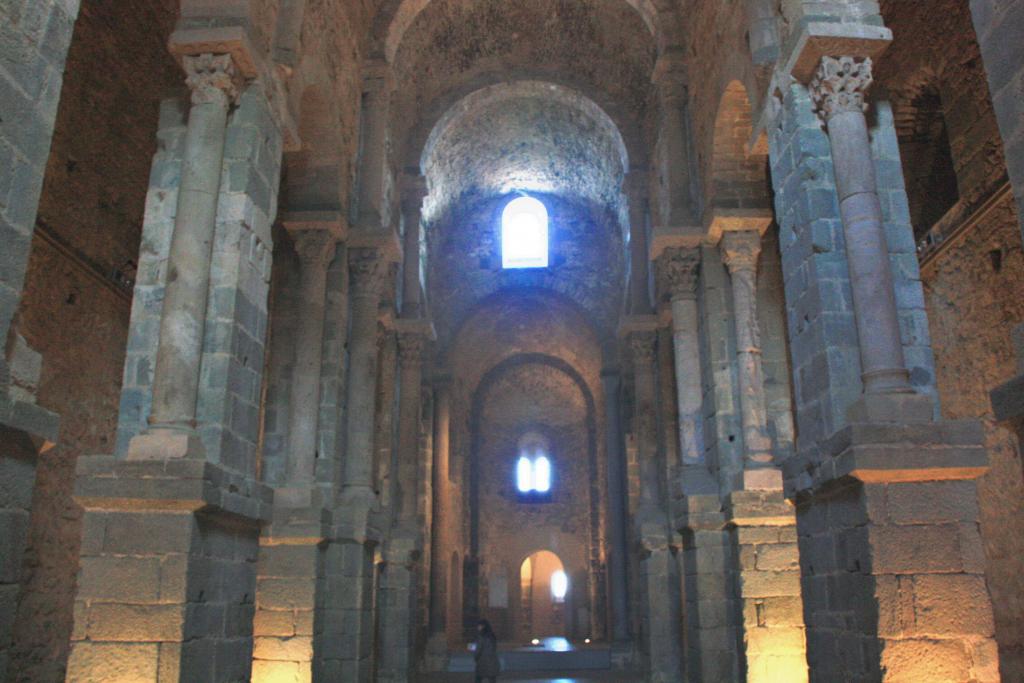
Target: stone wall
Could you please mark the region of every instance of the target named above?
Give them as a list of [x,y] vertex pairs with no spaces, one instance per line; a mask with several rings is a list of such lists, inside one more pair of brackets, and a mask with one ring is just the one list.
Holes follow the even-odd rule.
[[1007,154],[1007,164],[1017,200],[1019,215],[1024,215],[1024,118],[1020,113],[1020,93],[1024,82],[1024,3],[1020,0],[971,0],[970,8],[981,48],[990,90]]
[[[944,3],[941,10],[912,3],[882,2],[883,15],[894,32],[894,42],[878,64],[878,83],[892,99],[907,174],[912,136],[904,130],[915,117],[914,94],[930,87],[942,97],[939,114],[944,121],[959,194],[958,202],[933,225],[915,225],[915,232],[931,231],[932,246],[924,247],[922,273],[943,416],[949,419],[974,418],[984,422],[992,470],[979,481],[979,498],[988,585],[994,608],[1002,674],[1009,681],[1024,676],[1024,613],[1015,597],[1024,589],[1020,578],[1024,571],[1020,538],[1024,535],[1021,501],[1024,496],[1021,461],[1015,436],[994,424],[987,391],[1014,375],[1016,366],[1010,335],[1014,326],[1024,320],[1024,261],[1017,213],[1011,196],[1003,192],[1008,162],[988,86],[995,73],[984,64],[966,3]],[[917,202],[936,201],[933,197],[923,196]]]
[[[591,518],[589,493],[593,476],[591,460],[596,458],[596,434],[588,433],[594,428],[593,401],[589,404],[570,376],[542,364],[525,364],[511,369],[481,393],[482,419],[478,428],[479,450],[476,454],[479,491],[476,498],[480,516],[481,598],[482,613],[491,619],[501,640],[524,636],[522,613],[517,602],[520,564],[531,554],[545,549],[559,556],[576,592],[575,579],[587,577]],[[519,456],[518,440],[529,432],[538,433],[549,441],[553,477],[550,501],[525,502],[516,491],[516,465]],[[487,589],[493,579],[497,585],[503,575],[507,589],[508,607],[491,606],[493,598]],[[566,626],[573,626],[573,615],[567,615]],[[589,635],[589,622],[580,633]],[[578,595],[587,596],[585,583]],[[548,633],[535,635],[577,635]]]
[[56,680],[61,678],[67,655],[80,533],[80,511],[71,499],[75,462],[80,454],[109,452],[113,445],[131,293],[150,160],[155,147],[159,97],[181,86],[183,75],[163,46],[173,21],[176,3],[159,0],[134,1],[131,11],[102,2],[83,1],[71,43],[38,212],[38,220],[19,313],[19,332],[44,356],[39,401],[63,415],[60,444],[39,460],[22,597],[17,616],[13,680]]
[[1014,203],[1008,197],[983,221],[923,268],[926,294],[937,365],[938,382],[944,418],[980,418],[986,426],[986,440],[992,470],[979,481],[979,503],[989,592],[992,598],[1003,678],[1010,681],[1024,676],[1024,616],[1018,597],[1024,590],[1024,486],[1019,445],[1012,432],[994,424],[990,404],[986,399],[988,391],[1016,374],[1015,354],[1008,330],[1024,319],[1024,258]]

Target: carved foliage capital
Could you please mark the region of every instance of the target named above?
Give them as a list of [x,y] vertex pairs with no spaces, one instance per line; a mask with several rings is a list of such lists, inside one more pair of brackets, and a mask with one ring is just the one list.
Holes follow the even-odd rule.
[[843,57],[832,57],[826,56],[822,58],[817,71],[810,84],[810,91],[817,112],[826,122],[834,115],[846,112],[862,112],[866,110],[865,96],[873,81],[872,70],[872,62],[870,58]]
[[681,298],[695,298],[700,270],[700,252],[696,249],[672,248],[665,250],[660,258],[660,269],[665,287],[672,299]]
[[423,351],[426,345],[426,339],[423,334],[416,332],[399,332],[398,337],[399,359],[403,367],[407,367],[420,364],[421,363]]
[[292,233],[295,249],[304,267],[326,267],[334,256],[337,243],[336,237],[324,230],[305,230]]
[[350,249],[348,253],[349,279],[355,295],[363,294],[368,295],[374,295],[378,293],[388,272],[388,265],[377,249]]
[[747,271],[755,273],[761,248],[761,237],[757,231],[729,231],[724,234],[719,247],[724,263],[731,274]]
[[240,93],[241,77],[238,73],[231,55],[223,54],[204,53],[196,55],[184,55],[183,65],[187,75],[186,83],[191,92],[191,100],[193,105],[216,103],[230,104],[236,101]]

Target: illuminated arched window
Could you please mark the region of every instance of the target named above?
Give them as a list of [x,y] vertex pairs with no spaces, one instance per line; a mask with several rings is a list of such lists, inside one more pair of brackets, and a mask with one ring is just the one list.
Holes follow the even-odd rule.
[[552,465],[548,452],[548,444],[546,439],[538,434],[530,433],[520,438],[518,446],[518,459],[516,465],[516,487],[519,494],[525,496],[546,496],[551,493],[552,483]]
[[544,268],[548,266],[549,255],[548,234],[548,213],[543,203],[532,197],[522,196],[509,201],[502,214],[502,264],[504,269]]

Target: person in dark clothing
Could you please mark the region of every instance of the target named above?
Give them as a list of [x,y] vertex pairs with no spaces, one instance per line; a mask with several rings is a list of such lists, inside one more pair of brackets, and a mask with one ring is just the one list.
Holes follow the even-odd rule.
[[477,683],[496,683],[500,670],[500,663],[497,648],[497,638],[490,624],[485,618],[478,622],[478,633],[474,655],[475,661],[475,675]]

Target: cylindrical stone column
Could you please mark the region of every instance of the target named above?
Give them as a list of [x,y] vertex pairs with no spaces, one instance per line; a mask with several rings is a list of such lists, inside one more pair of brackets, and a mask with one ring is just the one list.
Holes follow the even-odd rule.
[[364,70],[363,85],[363,97],[360,122],[362,139],[358,184],[358,226],[363,229],[378,229],[388,224],[384,194],[387,169],[386,149],[391,86],[390,67],[384,62],[374,62]]
[[666,279],[671,299],[672,326],[677,400],[678,437],[681,462],[683,467],[704,464],[701,365],[698,331],[699,321],[697,298],[697,286],[700,264],[700,249],[669,249],[662,255]]
[[617,371],[605,371],[601,374],[604,397],[606,420],[606,450],[608,461],[606,469],[608,504],[608,530],[611,547],[609,563],[609,578],[611,598],[612,626],[612,639],[620,643],[629,639],[629,619],[626,557],[627,553],[626,513],[624,484],[626,476],[622,445],[623,441],[620,416],[620,378]]
[[387,266],[376,249],[349,249],[350,296],[351,300],[351,327],[349,347],[349,368],[347,382],[347,428],[343,472],[343,498],[360,498],[371,499],[375,497],[373,476],[374,454],[375,401],[377,384],[378,336],[378,310],[381,286]]
[[653,515],[663,516],[661,489],[661,479],[659,472],[656,423],[656,364],[656,333],[652,331],[630,332],[628,340],[633,363],[635,393],[634,434],[640,473],[640,514],[645,520]]
[[653,310],[649,293],[649,257],[646,227],[648,207],[648,177],[646,171],[634,170],[628,174],[625,184],[628,201],[630,222],[630,310],[633,315],[649,315]]
[[421,408],[422,354],[426,339],[424,335],[418,332],[398,332],[400,372],[398,479],[398,490],[397,519],[400,526],[412,526],[416,525],[417,507],[419,439]]
[[183,57],[192,104],[188,120],[174,228],[168,257],[166,283],[153,381],[153,402],[149,420],[152,429],[192,430],[195,426],[200,369],[210,275],[210,267],[223,162],[228,109],[238,95],[238,83],[231,55],[207,54]]
[[912,393],[904,358],[887,241],[884,229],[865,114],[865,95],[872,82],[871,60],[848,57],[826,57],[822,61],[810,87],[818,112],[826,124],[831,147],[851,281],[865,393]]
[[445,481],[448,477],[449,459],[450,399],[450,381],[446,376],[435,380],[434,419],[434,464],[432,470],[433,483],[431,546],[429,631],[432,637],[439,635],[443,638],[447,605],[445,585],[446,576],[442,559],[445,555],[441,532],[446,522],[444,517],[441,491],[447,489]]
[[421,311],[420,255],[421,225],[423,200],[426,196],[426,184],[423,176],[406,176],[402,189],[401,203],[404,231],[403,293],[402,314],[403,318],[414,318],[419,316]]
[[722,238],[720,249],[724,262],[730,273],[732,282],[733,309],[737,347],[738,379],[740,394],[741,419],[744,437],[745,468],[752,469],[769,466],[772,462],[771,441],[768,436],[757,307],[757,263],[761,248],[761,237],[757,230],[727,231]]
[[295,503],[308,502],[315,475],[324,326],[325,322],[327,269],[335,252],[337,243],[336,237],[326,230],[312,229],[294,233],[294,242],[300,265],[300,289],[297,333],[294,339],[295,358],[290,389],[289,412],[288,455],[286,466],[286,489]]

